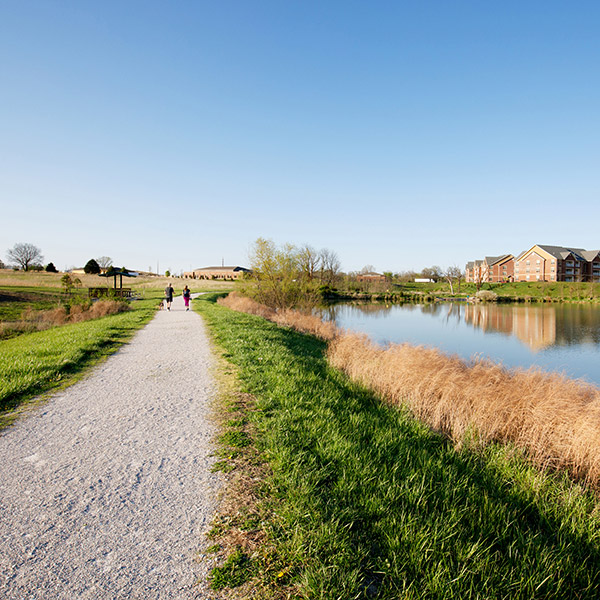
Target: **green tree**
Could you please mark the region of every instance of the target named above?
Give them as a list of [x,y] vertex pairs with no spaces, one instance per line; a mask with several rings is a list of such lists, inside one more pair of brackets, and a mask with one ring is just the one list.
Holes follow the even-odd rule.
[[98,274],[102,271],[99,265],[96,261],[96,260],[92,258],[88,261],[84,267],[84,272],[87,274]]
[[306,245],[300,248],[288,243],[279,247],[271,240],[258,238],[252,247],[249,256],[251,272],[240,285],[240,289],[243,293],[272,308],[281,309],[294,307],[307,308],[314,306],[321,298],[320,287],[331,283],[339,274],[340,264],[336,254],[328,250],[315,251],[311,246]]
[[63,286],[67,295],[70,295],[72,292],[74,287],[77,287],[81,285],[81,280],[77,277],[75,277],[68,273],[65,273],[61,278],[61,283]]
[[51,261],[45,268],[46,272],[55,273],[59,272]]

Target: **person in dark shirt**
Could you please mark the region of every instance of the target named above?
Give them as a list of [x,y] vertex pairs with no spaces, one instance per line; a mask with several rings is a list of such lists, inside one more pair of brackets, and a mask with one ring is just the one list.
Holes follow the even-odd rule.
[[165,289],[165,299],[167,307],[167,310],[171,311],[170,310],[171,304],[173,300],[174,289],[173,288],[170,283],[169,283]]

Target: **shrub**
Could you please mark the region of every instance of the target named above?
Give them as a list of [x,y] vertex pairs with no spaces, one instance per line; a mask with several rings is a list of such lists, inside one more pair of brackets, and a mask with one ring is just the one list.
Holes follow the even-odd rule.
[[476,298],[483,302],[496,302],[499,296],[494,292],[490,290],[479,290],[475,295]]

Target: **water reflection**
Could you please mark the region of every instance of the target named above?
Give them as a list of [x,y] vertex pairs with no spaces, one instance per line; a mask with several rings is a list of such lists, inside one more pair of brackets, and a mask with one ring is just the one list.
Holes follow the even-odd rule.
[[571,376],[580,377],[600,383],[600,306],[588,304],[473,304],[462,302],[441,302],[426,304],[406,304],[350,303],[333,305],[323,309],[322,315],[344,328],[363,332],[379,343],[397,343],[406,342],[438,347],[444,351],[457,354],[468,359],[475,355],[487,356],[510,366],[539,366],[545,369],[565,372]]
[[591,305],[506,305],[484,304],[469,304],[464,307],[464,318],[466,322],[485,331],[492,330],[516,337],[535,351],[557,345],[600,344],[600,309]]
[[353,303],[335,304],[322,308],[320,312],[326,320],[338,321],[342,305],[347,316],[356,316],[384,317],[399,309],[405,313],[416,312],[438,318],[447,322],[453,319],[488,332],[495,332],[515,337],[528,346],[531,350],[536,351],[556,345],[600,344],[600,307],[587,304],[576,305],[556,304],[474,304],[463,302],[439,302],[424,304],[405,304]]

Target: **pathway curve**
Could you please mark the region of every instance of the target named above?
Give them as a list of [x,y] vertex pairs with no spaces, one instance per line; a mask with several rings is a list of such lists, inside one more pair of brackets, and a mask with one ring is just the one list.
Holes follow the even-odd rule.
[[219,477],[211,472],[211,441],[215,430],[209,418],[209,405],[215,390],[209,371],[211,356],[202,318],[192,311],[186,312],[181,297],[177,297],[170,311],[161,311],[133,339],[85,379],[62,392],[0,435],[0,597],[6,599],[167,599],[210,598],[204,585],[194,585],[205,578],[209,567],[196,558],[216,506]]

